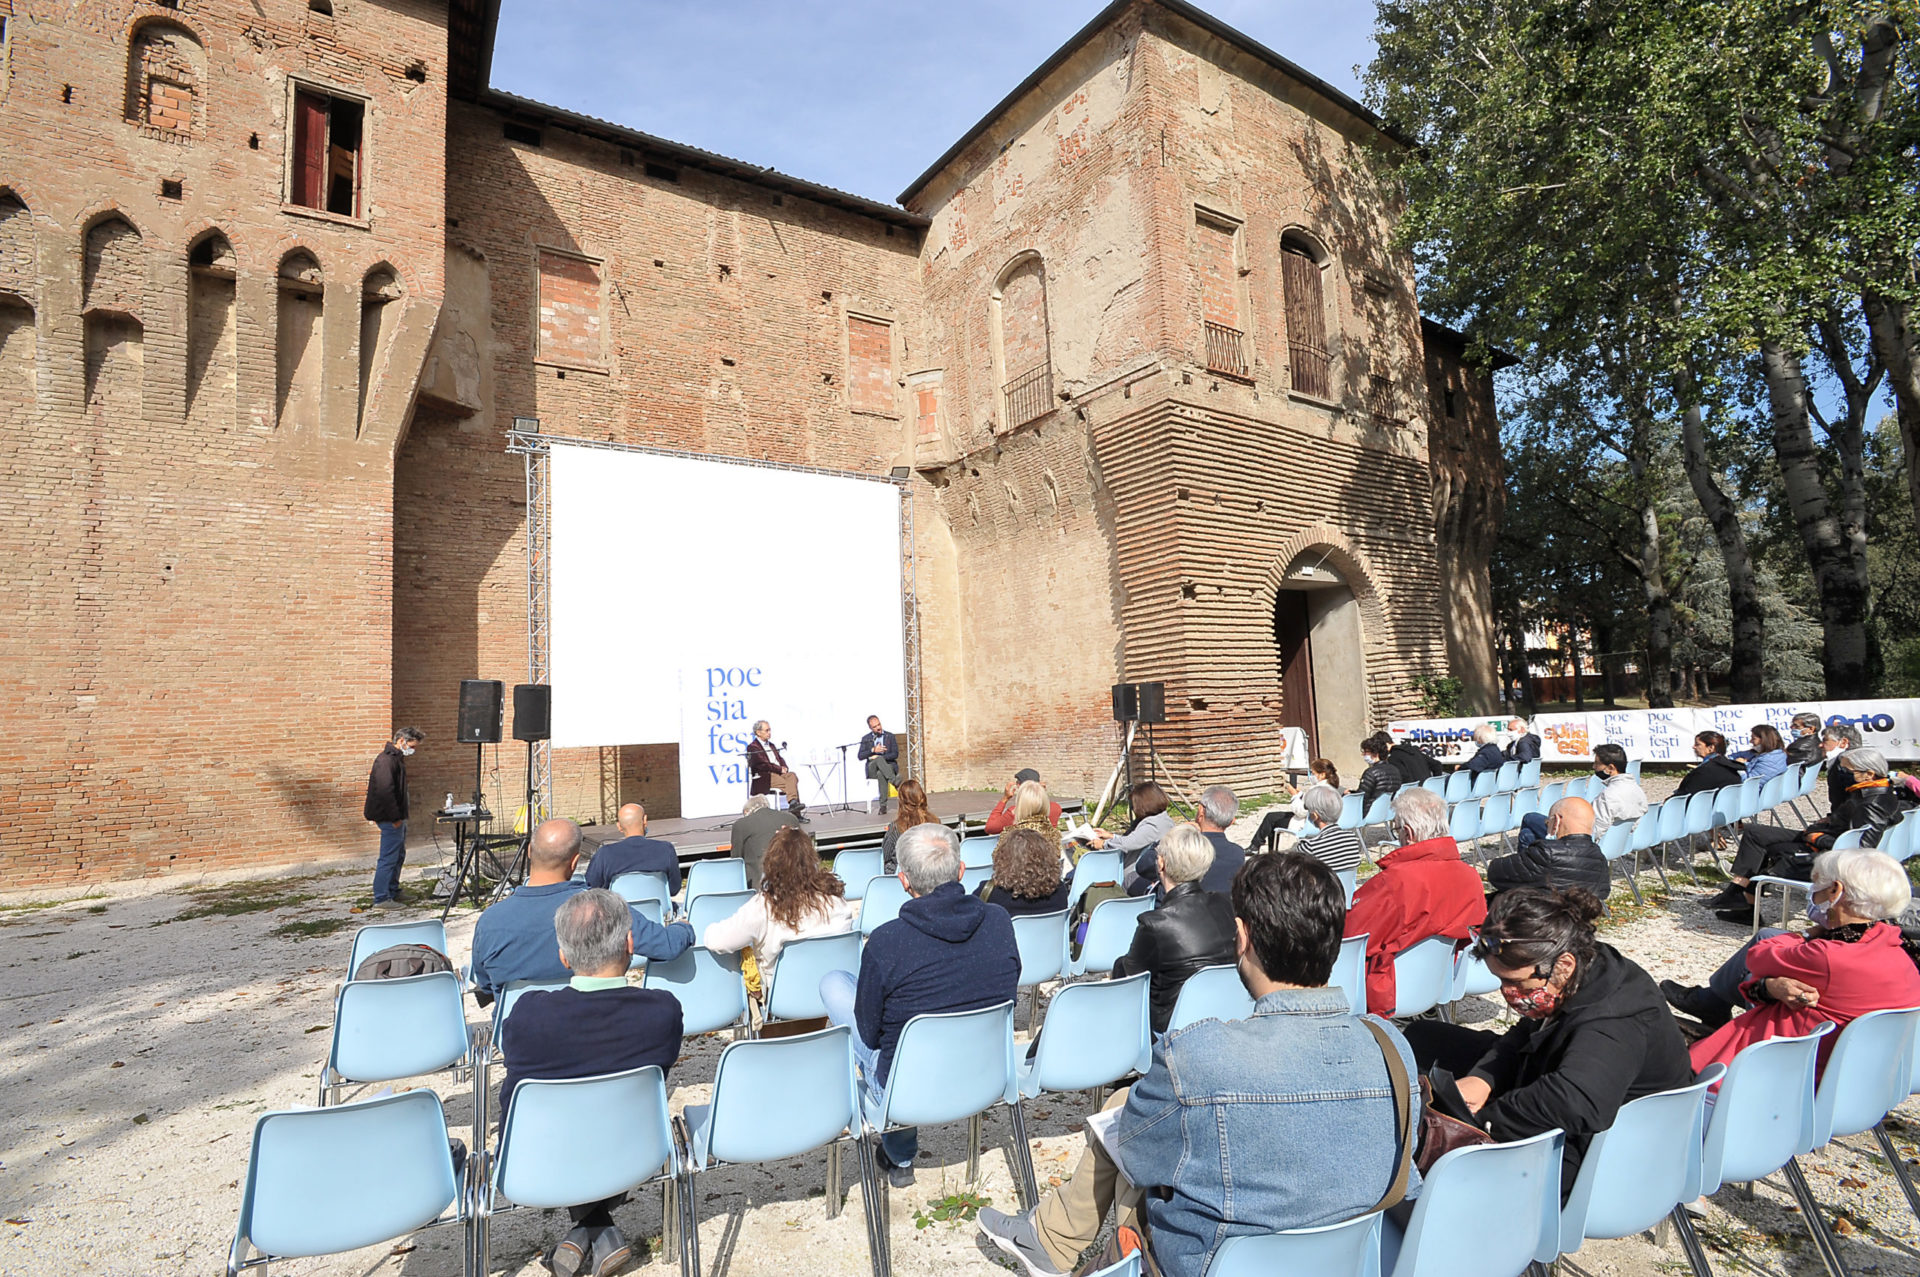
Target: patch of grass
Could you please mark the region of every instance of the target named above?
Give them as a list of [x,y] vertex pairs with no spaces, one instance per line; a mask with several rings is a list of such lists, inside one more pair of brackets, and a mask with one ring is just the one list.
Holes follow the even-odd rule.
[[914,1215],[915,1229],[925,1229],[937,1222],[944,1222],[952,1226],[973,1221],[981,1208],[991,1205],[992,1199],[966,1189],[931,1201],[924,1210],[916,1209]]
[[87,913],[96,915],[105,914],[108,910],[108,906],[104,904],[88,906]]
[[216,887],[195,889],[186,893],[192,904],[173,917],[150,925],[213,917],[227,917],[291,907],[315,899],[315,892],[301,889],[326,874],[300,878],[245,881]]
[[277,937],[299,939],[329,936],[351,924],[351,919],[344,917],[332,917],[289,922],[273,928],[269,934]]
[[15,903],[11,904],[0,904],[0,914],[9,913],[22,913],[43,910],[53,908],[63,904],[72,903],[79,898],[73,899]]
[[1635,904],[1629,890],[1623,898],[1617,889],[1607,900],[1608,912],[1596,925],[1596,930],[1603,933],[1623,928],[1658,913],[1665,913],[1671,899],[1666,893],[1643,888],[1644,902]]

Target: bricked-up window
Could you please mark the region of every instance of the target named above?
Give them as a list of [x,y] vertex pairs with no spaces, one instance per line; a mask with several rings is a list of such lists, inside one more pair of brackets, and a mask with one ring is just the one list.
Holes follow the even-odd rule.
[[289,184],[291,204],[350,217],[360,217],[364,176],[364,102],[303,88],[295,91],[292,171]]
[[848,315],[849,384],[849,405],[853,411],[892,415],[896,410],[893,381],[892,336],[890,323],[860,316]]
[[1045,266],[1039,255],[1028,254],[1013,262],[1002,276],[995,297],[1002,369],[1002,428],[1010,430],[1046,414],[1054,406]]
[[1325,262],[1311,244],[1291,235],[1283,240],[1281,258],[1287,328],[1291,389],[1321,399],[1332,399],[1331,355],[1327,330],[1323,276]]
[[127,119],[174,140],[190,138],[198,129],[199,98],[206,81],[205,53],[195,37],[184,28],[168,21],[149,21],[138,27],[130,40],[126,112]]
[[579,366],[599,367],[605,363],[603,276],[601,264],[593,259],[550,249],[537,250],[538,292],[538,358],[544,361]]
[[1233,224],[1201,214],[1196,223],[1196,256],[1200,279],[1202,316],[1208,369],[1242,379],[1250,375],[1240,315],[1237,228]]

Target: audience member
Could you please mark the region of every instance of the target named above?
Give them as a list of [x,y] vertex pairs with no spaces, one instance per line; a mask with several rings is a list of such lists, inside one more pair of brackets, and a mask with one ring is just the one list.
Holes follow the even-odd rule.
[[1610,866],[1592,837],[1593,808],[1584,798],[1562,797],[1543,818],[1532,812],[1526,819],[1540,821],[1536,838],[1521,838],[1517,852],[1494,859],[1486,865],[1487,882],[1495,893],[1522,887],[1561,888],[1581,886],[1603,901],[1611,892]]
[[884,730],[879,715],[870,715],[867,720],[868,734],[860,743],[858,758],[866,763],[866,776],[878,782],[878,814],[887,813],[889,802],[889,786],[897,793],[899,781],[898,765],[899,747],[895,734]]
[[[930,823],[911,828],[897,843],[901,880],[911,898],[902,905],[898,917],[873,930],[863,951],[858,978],[844,971],[829,972],[821,981],[820,994],[832,1024],[854,1026],[853,1049],[869,1096],[877,1103],[882,1095],[901,1030],[916,1015],[975,1010],[1015,999],[1020,963],[1010,915],[966,893],[958,881],[962,870],[958,836],[943,825]],[[882,1135],[882,1158],[894,1186],[910,1186],[918,1133],[910,1128]]]
[[1378,859],[1379,871],[1359,886],[1345,920],[1346,936],[1367,935],[1367,1006],[1376,1015],[1390,1015],[1396,1004],[1397,990],[1393,965],[1395,955],[1434,935],[1465,941],[1486,916],[1486,898],[1479,874],[1460,859],[1458,848],[1449,831],[1447,805],[1441,796],[1419,787],[1401,791],[1393,800],[1392,834],[1400,846]]
[[[1201,791],[1195,824],[1214,846],[1214,861],[1199,884],[1204,891],[1224,893],[1230,891],[1232,882],[1246,856],[1246,850],[1229,839],[1226,832],[1238,815],[1238,801],[1231,789],[1222,785],[1213,785]],[[1136,863],[1134,873],[1128,880],[1128,893],[1135,896],[1158,891],[1158,870],[1154,852],[1144,852]]]
[[975,894],[1012,915],[1034,915],[1066,911],[1071,882],[1062,875],[1062,860],[1058,838],[1029,828],[1015,827],[1002,833],[992,853],[993,876]]
[[[629,985],[627,973],[634,951],[628,904],[607,889],[581,889],[566,896],[552,914],[549,943],[556,939],[560,968],[572,973],[568,988],[530,991],[520,996],[501,1030],[506,1074],[498,1098],[503,1124],[520,1081],[584,1078],[655,1065],[667,1074],[681,1053],[683,1021],[681,1006],[672,993]],[[572,1229],[541,1259],[556,1277],[611,1277],[630,1259],[630,1247],[609,1212],[627,1199],[625,1193],[570,1208]]]
[[1359,747],[1365,765],[1356,791],[1361,797],[1363,811],[1369,809],[1378,796],[1395,794],[1407,779],[1387,757],[1392,747],[1390,737],[1384,732],[1377,732],[1361,742]]
[[1903,865],[1876,849],[1825,851],[1813,862],[1809,916],[1816,926],[1804,934],[1769,927],[1725,962],[1702,989],[1662,980],[1660,988],[1670,1005],[1718,1031],[1694,1043],[1690,1051],[1693,1068],[1701,1071],[1714,1062],[1727,1063],[1743,1047],[1771,1037],[1803,1035],[1828,1019],[1837,1027],[1820,1045],[1822,1067],[1842,1027],[1869,1011],[1920,1005],[1920,972],[1902,946],[1901,928],[1893,924],[1912,902],[1911,888]]
[[1760,723],[1750,730],[1750,739],[1753,751],[1746,765],[1745,779],[1763,781],[1785,771],[1788,764],[1784,741],[1777,729],[1768,723]]
[[1293,827],[1294,822],[1304,820],[1306,812],[1305,796],[1311,789],[1324,786],[1340,791],[1340,780],[1334,764],[1329,759],[1318,758],[1309,760],[1309,767],[1313,780],[1293,792],[1287,807],[1266,812],[1249,845],[1251,851],[1270,851],[1274,849],[1279,832]]
[[1002,836],[1011,829],[1022,828],[1042,833],[1054,839],[1057,847],[1060,805],[1052,802],[1044,785],[1038,781],[1023,781],[1016,788],[1013,799],[1011,822],[1000,831]]
[[699,942],[715,953],[734,953],[751,945],[763,988],[784,946],[799,938],[847,933],[858,919],[859,902],[845,900],[842,880],[823,866],[812,836],[795,827],[782,827],[773,834],[763,860],[759,891],[727,918],[708,924]]
[[1830,768],[1849,777],[1845,799],[1825,816],[1800,831],[1748,821],[1729,869],[1730,884],[1707,902],[1722,920],[1748,926],[1753,922],[1751,880],[1756,876],[1776,876],[1808,881],[1815,855],[1830,849],[1837,836],[1854,829],[1864,830],[1862,846],[1875,848],[1886,828],[1915,806],[1910,792],[1889,782],[1889,766],[1882,751],[1860,747],[1840,754]]
[[931,810],[924,787],[917,779],[908,778],[901,781],[897,788],[900,804],[896,818],[888,827],[883,835],[882,848],[886,871],[891,873],[896,871],[896,847],[898,838],[908,829],[922,823],[940,823]]
[[1438,1067],[1455,1077],[1459,1095],[1498,1141],[1513,1141],[1558,1128],[1566,1132],[1561,1188],[1563,1203],[1594,1135],[1609,1128],[1623,1103],[1692,1082],[1684,1038],[1650,975],[1596,936],[1593,925],[1604,907],[1586,890],[1522,888],[1496,896],[1475,947],[1521,1021],[1503,1034],[1435,1021],[1415,1021],[1406,1035],[1423,1069]]
[[1511,738],[1502,753],[1507,760],[1525,764],[1539,759],[1541,752],[1541,738],[1535,733],[1525,719],[1517,717],[1509,720],[1507,727]]
[[1358,829],[1341,829],[1338,824],[1344,808],[1342,796],[1329,787],[1319,786],[1306,794],[1307,823],[1299,832],[1299,838],[1292,850],[1311,855],[1338,873],[1353,873],[1364,856],[1365,848]]
[[1166,893],[1156,906],[1138,919],[1130,950],[1113,965],[1114,977],[1149,972],[1152,1029],[1157,1034],[1166,1032],[1180,989],[1188,978],[1203,967],[1233,962],[1237,953],[1231,897],[1202,889],[1200,881],[1215,860],[1214,846],[1195,824],[1184,822],[1173,826],[1161,841],[1157,861],[1160,888]]
[[758,889],[762,862],[774,833],[784,827],[797,827],[800,823],[793,812],[775,809],[769,796],[764,794],[750,795],[743,807],[743,815],[733,823],[730,834],[731,854],[743,860],[749,887]]
[[1850,750],[1862,747],[1863,739],[1858,728],[1853,723],[1841,722],[1827,725],[1820,733],[1820,746],[1828,778],[1828,811],[1836,809],[1845,801],[1852,779],[1844,770],[1836,765],[1841,755]]
[[1593,836],[1600,840],[1614,823],[1637,821],[1649,808],[1649,801],[1637,780],[1627,772],[1628,762],[1624,747],[1610,742],[1594,746],[1594,773],[1604,781],[1602,791],[1594,802],[1594,817]]
[[1121,852],[1124,866],[1133,864],[1140,854],[1157,845],[1175,819],[1169,812],[1170,800],[1159,783],[1149,780],[1135,783],[1129,791],[1128,799],[1131,821],[1127,834],[1114,835],[1103,829],[1094,829],[1092,837],[1093,848]]
[[669,896],[680,892],[682,876],[676,848],[669,841],[647,837],[648,818],[642,803],[627,803],[617,812],[617,826],[624,837],[603,844],[596,850],[587,866],[585,881],[591,888],[608,888],[619,875],[631,872],[649,872],[661,874],[666,880]]
[[752,738],[747,744],[745,756],[750,776],[749,794],[766,795],[777,789],[786,796],[789,811],[801,823],[806,823],[805,806],[800,797],[798,777],[787,764],[780,749],[771,738],[770,724],[764,719],[754,725]]
[[1822,724],[1819,714],[1803,711],[1793,715],[1790,725],[1792,740],[1786,745],[1787,761],[1791,764],[1804,766],[1822,761],[1819,734]]
[[1744,775],[1739,765],[1727,755],[1727,740],[1721,733],[1709,730],[1696,733],[1691,750],[1699,761],[1679,782],[1673,796],[1684,797],[1700,792],[1712,792],[1742,783]]
[[1348,1013],[1344,992],[1326,987],[1340,949],[1343,891],[1334,873],[1308,856],[1280,853],[1255,858],[1235,881],[1231,898],[1239,973],[1256,1006],[1246,1020],[1200,1020],[1157,1043],[1149,1073],[1106,1105],[1119,1111],[1104,1143],[1092,1134],[1072,1176],[1027,1213],[1009,1214],[987,1207],[978,1212],[981,1231],[1029,1275],[1068,1273],[1100,1233],[1109,1208],[1117,1209],[1117,1226],[1139,1233],[1144,1219],[1149,1252],[1164,1277],[1201,1277],[1227,1239],[1331,1224],[1391,1206],[1417,1193],[1420,1180],[1410,1162],[1419,1109],[1417,1090],[1400,1106],[1386,1053],[1392,1051],[1397,1069],[1411,1073],[1411,1053],[1392,1025]]
[[[527,882],[481,913],[472,937],[471,974],[481,1005],[487,1005],[507,983],[516,980],[562,980],[568,973],[552,943],[555,912],[568,898],[591,888],[572,877],[583,838],[579,827],[567,818],[552,818],[537,827],[529,843]],[[635,912],[630,922],[634,952],[647,959],[672,960],[695,942],[691,927],[683,921],[662,926]]]
[[1482,723],[1473,729],[1472,738],[1477,746],[1476,751],[1465,765],[1465,769],[1476,777],[1483,772],[1496,771],[1506,760],[1503,752],[1496,742],[1496,730],[1489,724]]
[[[1013,825],[1016,819],[1015,806],[1019,787],[1026,783],[1042,784],[1040,773],[1031,768],[1022,768],[1004,788],[1002,798],[989,813],[982,830],[983,834],[996,835]],[[1050,818],[1057,828],[1063,810],[1058,803],[1051,803],[1049,809]]]
[[1429,754],[1405,740],[1391,744],[1384,760],[1393,765],[1407,783],[1418,783],[1441,774],[1441,769]]

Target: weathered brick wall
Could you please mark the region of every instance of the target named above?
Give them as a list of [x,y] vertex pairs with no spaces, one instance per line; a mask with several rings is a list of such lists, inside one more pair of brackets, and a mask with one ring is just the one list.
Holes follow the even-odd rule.
[[[442,263],[445,7],[423,0],[355,4],[324,20],[300,0],[203,0],[181,6],[14,0],[0,129],[0,183],[28,212],[3,219],[0,287],[25,302],[0,309],[0,421],[10,442],[0,476],[0,779],[0,857],[13,887],[290,859],[367,845],[359,812],[367,766],[389,728],[391,460],[437,308]],[[368,216],[362,224],[282,212],[288,75],[306,76],[369,98]],[[295,435],[278,422],[274,397],[278,263],[303,246],[325,270],[323,402],[314,430]],[[130,41],[149,17],[185,34],[205,66],[188,130],[159,129],[128,113]],[[358,282],[379,261],[396,265],[409,291],[387,363],[396,383],[371,385],[367,420],[359,420]],[[188,271],[192,246],[215,229],[230,241],[225,278]]]

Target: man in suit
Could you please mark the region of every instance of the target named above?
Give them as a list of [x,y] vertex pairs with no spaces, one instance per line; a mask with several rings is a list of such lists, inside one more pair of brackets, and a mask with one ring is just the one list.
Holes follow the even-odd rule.
[[899,782],[898,763],[899,752],[897,739],[893,733],[883,730],[882,721],[877,715],[870,715],[867,721],[869,732],[860,745],[858,757],[866,762],[866,776],[880,783],[879,814],[886,814],[889,809],[888,787],[897,788]]
[[646,837],[647,816],[642,803],[628,803],[619,808],[617,825],[624,837],[601,845],[588,864],[585,880],[590,888],[609,888],[616,877],[629,872],[653,872],[665,876],[670,894],[678,893],[681,883],[681,873],[676,847],[665,840]]
[[744,862],[748,887],[758,890],[760,883],[760,868],[773,836],[780,828],[799,824],[793,813],[776,809],[766,794],[750,796],[743,809],[743,815],[732,825],[730,835],[731,854]]
[[780,751],[772,742],[769,722],[761,719],[753,728],[754,738],[747,746],[746,754],[750,776],[750,795],[766,795],[776,788],[787,797],[789,810],[802,823],[806,823],[805,806],[800,800],[797,775],[788,767]]
[[[633,955],[630,912],[623,900],[607,890],[585,889],[568,896],[554,913],[549,942],[557,940],[559,960],[571,975],[568,988],[522,994],[501,1029],[506,1071],[499,1098],[501,1117],[508,1115],[515,1087],[522,1081],[585,1078],[653,1065],[668,1073],[681,1052],[683,1020],[680,1004],[670,992],[631,986],[626,975]],[[611,1198],[570,1207],[573,1228],[541,1259],[555,1277],[610,1277],[630,1258],[630,1248],[609,1212],[627,1199],[623,1192]]]

